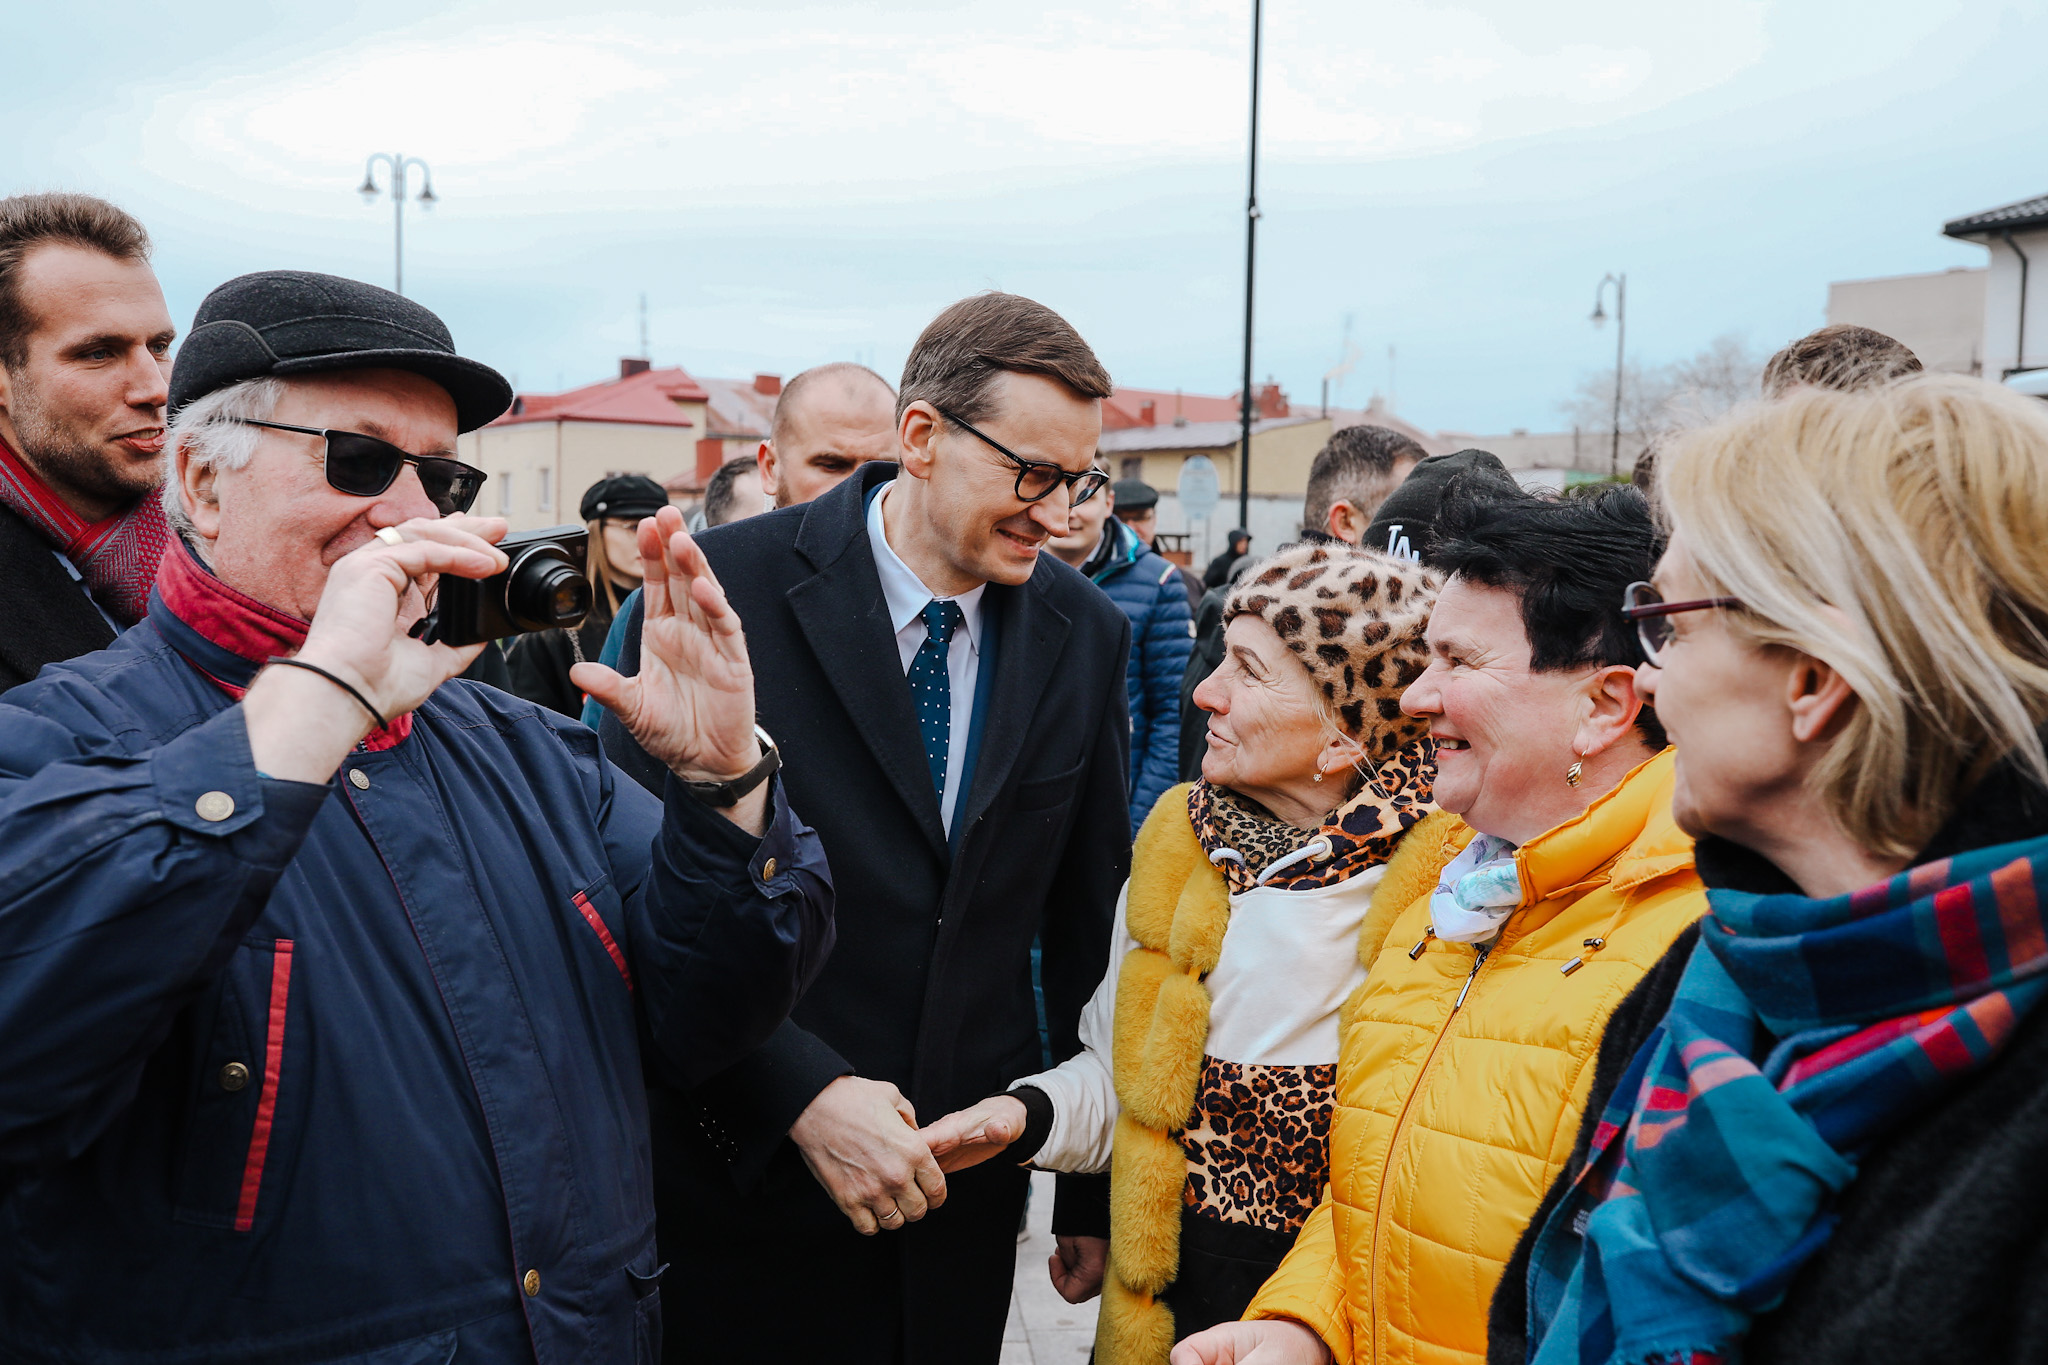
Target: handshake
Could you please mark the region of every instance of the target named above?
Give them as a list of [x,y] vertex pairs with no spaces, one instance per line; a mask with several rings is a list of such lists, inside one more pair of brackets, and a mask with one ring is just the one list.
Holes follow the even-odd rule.
[[[997,1157],[1023,1134],[1026,1118],[1023,1103],[1010,1095],[992,1097],[919,1128],[913,1106],[893,1084],[845,1075],[826,1087],[803,1112],[790,1132],[810,1171],[857,1230],[864,1235],[901,1229],[945,1203],[946,1175]],[[1105,1238],[1060,1236],[1048,1267],[1053,1285],[1069,1303],[1082,1303],[1100,1291],[1107,1249]]]

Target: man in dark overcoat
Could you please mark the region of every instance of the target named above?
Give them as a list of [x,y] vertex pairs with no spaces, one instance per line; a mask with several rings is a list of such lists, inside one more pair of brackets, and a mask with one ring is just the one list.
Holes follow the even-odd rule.
[[[838,949],[793,1016],[766,1046],[693,1092],[655,1094],[657,1214],[675,1297],[699,1305],[692,1324],[668,1335],[668,1361],[815,1361],[970,1365],[999,1359],[1027,1178],[1021,1167],[997,1162],[944,1177],[913,1125],[984,1096],[1077,1047],[1077,1014],[1104,972],[1114,900],[1128,872],[1126,618],[1101,592],[1042,548],[1104,479],[1092,466],[1109,378],[1085,343],[1059,315],[1024,298],[988,293],[949,307],[925,330],[908,361],[898,405],[897,463],[869,463],[818,500],[705,533],[701,546],[745,622],[762,723],[784,747],[788,789],[820,831],[839,894]],[[1099,1177],[1062,1177],[1055,1212],[1059,1273],[1086,1282],[1081,1236],[1107,1236],[1106,1191]],[[613,719],[601,729],[608,752],[629,772],[656,773]],[[1033,992],[1033,941],[1042,944],[1043,1018]],[[629,619],[622,671],[635,667],[638,622]]]

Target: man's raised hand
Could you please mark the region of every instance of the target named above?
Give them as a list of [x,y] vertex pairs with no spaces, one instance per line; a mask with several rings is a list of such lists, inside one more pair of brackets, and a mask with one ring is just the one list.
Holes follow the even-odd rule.
[[[741,625],[703,554],[685,530],[678,510],[666,508],[640,523],[638,536],[643,572],[642,656],[637,676],[628,678],[601,664],[582,662],[571,669],[571,681],[614,713],[643,749],[686,781],[730,781],[747,773],[762,755],[753,731],[755,712],[753,678]],[[725,813],[737,823],[758,833],[764,826],[766,786],[756,788]]]
[[[495,544],[507,531],[503,519],[458,515],[410,520],[341,557],[330,568],[308,635],[295,657],[346,681],[387,720],[414,711],[443,683],[469,666],[484,646],[428,645],[409,636],[412,625],[425,613],[425,589],[443,573],[479,579],[503,570],[508,560]],[[259,770],[275,777],[314,782],[327,782],[349,750],[374,723],[359,702],[331,682],[299,669],[271,668],[257,677],[242,702],[252,756]]]

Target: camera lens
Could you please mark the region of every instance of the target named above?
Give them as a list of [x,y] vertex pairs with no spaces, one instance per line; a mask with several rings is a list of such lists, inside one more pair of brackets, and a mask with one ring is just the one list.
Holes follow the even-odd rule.
[[541,545],[521,556],[510,569],[506,589],[506,615],[525,632],[578,625],[588,613],[593,599],[590,582],[558,546]]

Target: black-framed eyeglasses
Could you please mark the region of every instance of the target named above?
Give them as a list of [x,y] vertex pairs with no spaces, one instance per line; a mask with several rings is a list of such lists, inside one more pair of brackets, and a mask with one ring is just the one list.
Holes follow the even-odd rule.
[[1015,487],[1016,496],[1023,502],[1035,502],[1047,496],[1061,483],[1068,485],[1070,506],[1077,506],[1086,502],[1108,484],[1109,477],[1106,471],[1092,468],[1078,473],[1068,471],[1054,463],[1029,460],[1019,456],[969,423],[942,409],[934,409],[947,421],[967,431],[1010,461],[1018,470]]
[[1640,645],[1647,661],[1654,667],[1661,667],[1660,654],[1675,639],[1675,631],[1669,618],[1677,614],[1710,609],[1741,609],[1744,604],[1735,597],[1719,597],[1677,602],[1665,602],[1655,587],[1646,582],[1634,582],[1625,589],[1622,616],[1636,625]]
[[443,516],[468,511],[488,476],[485,472],[447,457],[414,455],[386,441],[356,432],[315,428],[242,418],[227,419],[242,425],[323,437],[325,476],[330,486],[351,496],[370,497],[381,495],[393,484],[406,463],[414,466],[427,496]]

